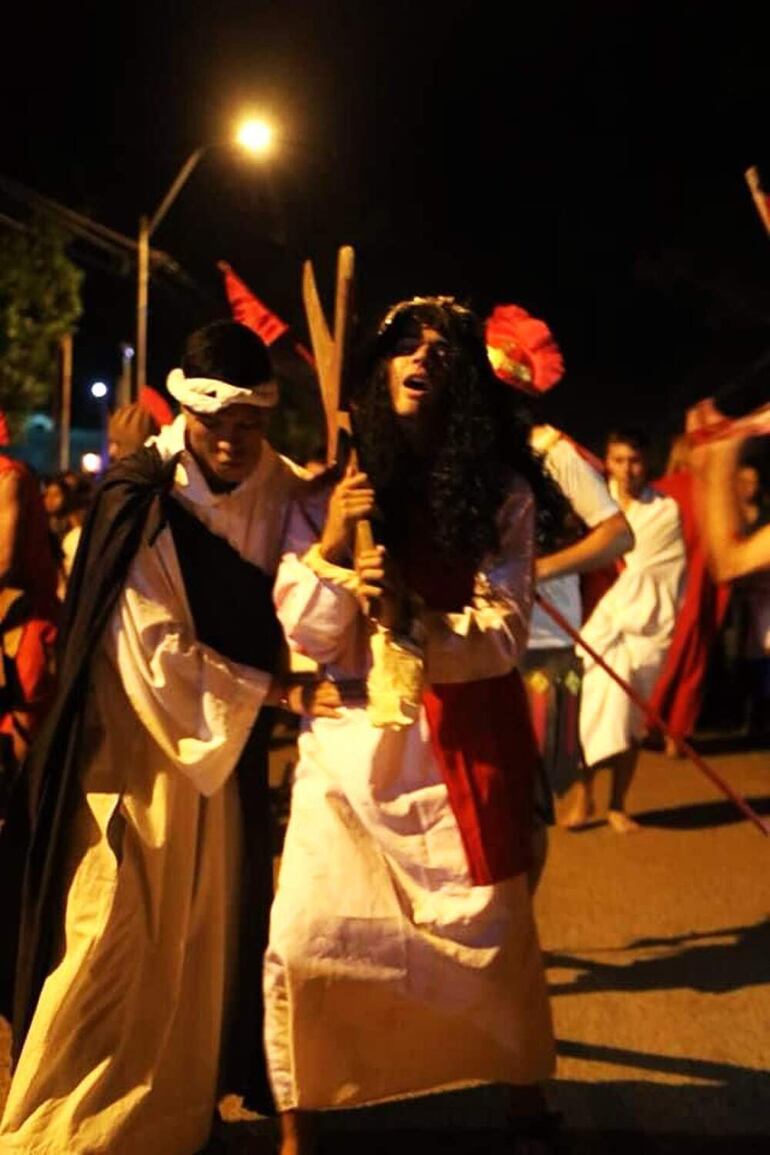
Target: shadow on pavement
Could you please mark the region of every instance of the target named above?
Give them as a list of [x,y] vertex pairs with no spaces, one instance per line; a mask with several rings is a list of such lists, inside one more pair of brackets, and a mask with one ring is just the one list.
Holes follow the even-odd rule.
[[704,756],[711,755],[739,753],[748,753],[768,750],[770,746],[770,735],[763,734],[759,735],[742,731],[734,732],[697,735],[690,742],[697,752]]
[[[620,949],[624,953],[635,950],[658,949],[664,953],[627,962],[615,962],[551,951],[546,953],[546,966],[568,968],[581,972],[568,981],[549,984],[550,996],[604,991],[639,991],[673,989],[689,989],[714,994],[770,983],[770,919],[754,925],[657,939],[637,940]],[[727,943],[711,941],[724,938],[735,939]]]
[[[643,826],[677,830],[695,830],[728,825],[749,821],[732,802],[726,801],[711,802],[690,804],[685,806],[634,813],[633,817]],[[746,797],[747,802],[758,815],[763,816],[770,814],[770,796]]]
[[[703,1082],[688,1085],[633,1080],[593,1082],[559,1079],[550,1084],[548,1095],[552,1108],[563,1114],[564,1136],[558,1155],[629,1155],[636,1152],[664,1155],[726,1152],[753,1155],[770,1151],[770,1128],[763,1125],[770,1117],[770,1074],[725,1064],[650,1054],[563,1040],[559,1042],[560,1055],[623,1065]],[[512,1134],[503,1128],[502,1090],[491,1086],[364,1109],[330,1113],[323,1118],[319,1155],[405,1155],[419,1151],[421,1155],[516,1155]],[[277,1149],[276,1124],[262,1119],[256,1123],[223,1126],[203,1155],[267,1155]]]
[[569,1125],[570,1144],[566,1150],[573,1154],[648,1152],[660,1155],[707,1153],[767,1153],[770,1149],[770,1077],[763,1072],[688,1059],[674,1060],[654,1055],[645,1056],[610,1048],[571,1045],[570,1050],[585,1052],[590,1057],[638,1066],[665,1071],[711,1080],[708,1084],[677,1084],[631,1080],[607,1082],[559,1081],[555,1086],[555,1099]]
[[[317,1155],[413,1155],[517,1155],[510,1136],[490,1130],[468,1131],[438,1131],[403,1130],[384,1133],[371,1131],[350,1135],[328,1134],[321,1142]],[[719,1136],[673,1133],[650,1136],[636,1132],[606,1131],[567,1132],[559,1155],[718,1155],[768,1155],[768,1138],[754,1135],[726,1134]],[[227,1138],[221,1146],[210,1145],[199,1155],[275,1155],[279,1147],[272,1138],[241,1135]]]

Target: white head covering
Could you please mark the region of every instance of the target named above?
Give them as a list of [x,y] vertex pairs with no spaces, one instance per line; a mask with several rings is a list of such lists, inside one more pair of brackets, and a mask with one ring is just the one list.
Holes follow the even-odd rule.
[[278,402],[278,386],[274,379],[263,382],[251,389],[235,386],[219,379],[186,377],[181,368],[175,368],[169,374],[166,382],[168,391],[182,406],[200,414],[213,414],[232,404],[242,404],[265,408],[273,408]]

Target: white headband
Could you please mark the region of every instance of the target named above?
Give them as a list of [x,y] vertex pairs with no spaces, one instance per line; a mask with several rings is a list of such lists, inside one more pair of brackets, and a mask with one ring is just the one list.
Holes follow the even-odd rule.
[[169,373],[166,384],[169,393],[184,407],[201,414],[212,414],[232,404],[242,404],[265,408],[273,408],[278,402],[279,396],[277,383],[272,379],[259,384],[252,389],[248,389],[232,385],[224,381],[210,378],[187,378],[181,368],[175,368]]

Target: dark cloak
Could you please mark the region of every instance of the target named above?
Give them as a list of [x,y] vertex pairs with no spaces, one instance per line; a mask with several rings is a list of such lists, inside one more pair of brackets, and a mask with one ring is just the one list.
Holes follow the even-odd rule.
[[[97,491],[83,530],[68,589],[60,640],[57,694],[30,753],[0,836],[0,876],[4,881],[6,928],[0,955],[0,1011],[13,1021],[14,1062],[21,1051],[44,981],[55,963],[63,916],[64,884],[71,820],[79,801],[80,747],[91,658],[115,608],[132,561],[142,541],[152,543],[167,523],[173,535],[198,640],[231,659],[274,673],[281,654],[281,632],[272,605],[272,579],[208,529],[170,496],[177,458],[163,462],[157,450],[149,446],[113,466]],[[223,1089],[242,1094],[249,1106],[266,1114],[274,1111],[262,1045],[261,959],[266,945],[272,886],[267,767],[268,746],[274,711],[262,710],[235,769],[238,777],[244,825],[239,980],[235,989],[233,1023],[223,1057]],[[212,597],[212,575],[225,597]]]

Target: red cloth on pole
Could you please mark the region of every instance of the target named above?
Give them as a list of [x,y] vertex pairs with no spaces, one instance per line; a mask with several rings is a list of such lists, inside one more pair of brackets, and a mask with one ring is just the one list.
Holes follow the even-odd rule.
[[140,388],[138,401],[139,406],[151,415],[159,427],[172,423],[174,419],[174,414],[169,404],[160,393],[148,386],[144,386]]
[[262,303],[251,291],[226,262],[219,262],[218,266],[224,277],[225,289],[232,313],[235,320],[247,326],[257,333],[269,347],[290,329],[288,325]]
[[706,670],[711,649],[724,617],[730,599],[730,586],[726,583],[715,583],[708,570],[694,505],[693,480],[690,472],[670,473],[652,484],[656,490],[675,499],[678,503],[687,558],[687,578],[684,594],[667,657],[651,697],[651,703],[667,724],[674,737],[684,739],[691,735],[696,724],[702,700]]

